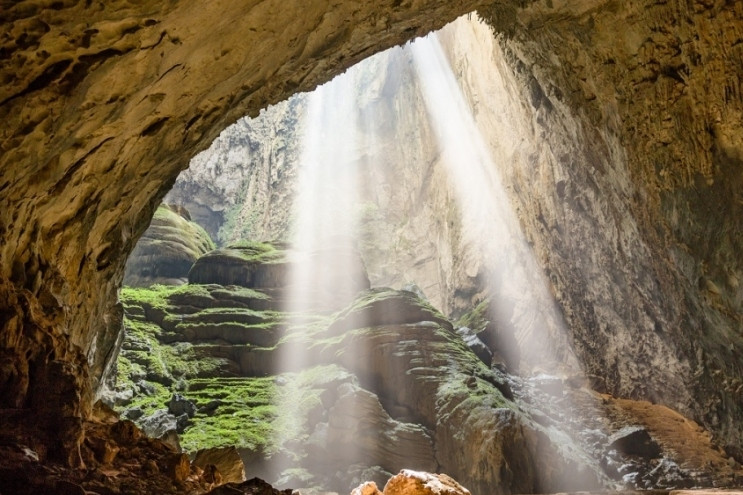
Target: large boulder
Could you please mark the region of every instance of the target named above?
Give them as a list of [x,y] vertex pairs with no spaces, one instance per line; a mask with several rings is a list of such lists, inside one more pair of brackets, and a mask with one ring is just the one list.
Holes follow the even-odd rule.
[[397,325],[431,321],[453,332],[452,323],[430,304],[417,296],[414,292],[393,290],[388,288],[374,288],[364,292],[346,309],[342,312],[330,326],[328,330],[331,334],[340,334],[350,329],[388,325],[393,324]]
[[194,265],[188,275],[189,284],[209,284],[232,285],[254,288],[273,288],[285,286],[289,269],[285,251],[267,243],[241,241],[213,251],[200,258]]
[[444,474],[434,474],[426,472],[419,472],[405,469],[388,481],[384,489],[384,495],[470,495],[469,490],[464,487],[448,475]]
[[187,281],[189,271],[196,260],[201,256],[215,248],[214,243],[203,228],[191,220],[188,211],[181,207],[163,204],[157,209],[150,225],[138,242],[126,265],[124,284],[130,286],[148,286],[156,283],[165,284],[181,284]]

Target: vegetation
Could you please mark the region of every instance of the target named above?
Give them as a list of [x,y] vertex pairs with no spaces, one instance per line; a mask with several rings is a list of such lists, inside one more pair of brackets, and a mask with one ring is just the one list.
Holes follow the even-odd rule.
[[489,310],[489,300],[486,299],[481,302],[469,312],[461,316],[456,323],[456,327],[468,327],[476,333],[483,331],[490,323]]
[[[216,344],[187,342],[175,331],[166,331],[161,324],[189,318],[197,325],[207,325],[209,322],[198,322],[198,317],[222,319],[235,326],[250,331],[256,328],[269,328],[276,324],[278,313],[271,311],[257,311],[242,307],[206,307],[194,313],[188,304],[198,303],[219,305],[241,304],[252,299],[266,300],[266,295],[247,288],[195,285],[172,286],[154,285],[148,288],[123,288],[120,295],[127,314],[125,318],[125,340],[118,361],[117,389],[136,391],[133,400],[127,404],[126,409],[140,408],[146,417],[158,410],[167,408],[167,403],[175,392],[182,393],[199,406],[204,406],[215,400],[219,401],[218,411],[199,413],[191,426],[181,435],[181,443],[186,450],[215,446],[231,445],[251,449],[269,449],[273,438],[273,419],[275,415],[275,386],[272,378],[259,377],[249,378],[235,377],[234,362],[222,355],[224,346]],[[256,325],[246,325],[241,321],[247,319],[264,321]],[[213,297],[212,293],[225,300],[221,302]],[[185,309],[192,314],[182,314]],[[222,323],[211,323],[217,327]]]
[[[340,385],[347,384],[378,394],[382,403],[392,399],[391,387],[402,387],[401,406],[411,410],[417,419],[407,419],[434,430],[457,415],[473,421],[485,421],[494,409],[513,407],[501,391],[508,387],[502,377],[483,364],[462,341],[444,315],[413,292],[388,289],[373,289],[362,292],[352,304],[332,316],[314,313],[288,315],[274,310],[267,295],[246,287],[190,284],[176,287],[157,285],[147,288],[124,288],[120,295],[127,313],[124,348],[118,363],[119,388],[137,391],[127,408],[139,407],[146,417],[166,407],[174,392],[180,393],[200,408],[179,438],[185,451],[231,445],[254,452],[267,459],[278,455],[293,462],[281,475],[285,480],[298,480],[310,487],[319,480],[306,469],[311,463],[309,450],[327,448],[315,443],[316,424],[328,421],[328,412],[338,398]],[[225,248],[230,253],[238,253],[242,259],[268,264],[283,260],[284,252],[267,243],[239,242]],[[483,303],[459,321],[474,326],[486,322],[487,305]],[[290,356],[295,349],[304,353],[294,362],[278,362],[278,353]]]
[[234,446],[260,452],[271,452],[275,450],[275,419],[277,415],[276,383],[274,377],[261,377],[257,378],[211,378],[190,380],[186,396],[204,406],[217,400],[219,404],[213,413],[198,413],[193,421],[193,425],[181,435],[181,444],[185,451],[193,451],[203,448],[223,446]]

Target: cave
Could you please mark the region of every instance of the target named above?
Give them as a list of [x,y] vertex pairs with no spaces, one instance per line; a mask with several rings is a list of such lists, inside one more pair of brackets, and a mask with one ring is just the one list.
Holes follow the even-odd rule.
[[[520,100],[532,120],[528,131],[552,141],[548,156],[537,153],[523,158],[534,167],[511,178],[520,199],[519,218],[570,330],[565,344],[574,351],[594,390],[622,400],[643,400],[676,411],[706,430],[734,472],[743,458],[743,374],[741,318],[741,198],[743,147],[740,86],[743,6],[740,2],[704,1],[567,3],[553,0],[522,2],[377,2],[375,6],[346,2],[225,2],[207,10],[193,2],[150,4],[24,1],[3,4],[1,116],[3,122],[0,191],[0,322],[0,413],[6,426],[0,445],[10,461],[0,477],[12,492],[80,493],[84,470],[125,445],[161,449],[96,402],[122,339],[123,308],[118,298],[127,259],[180,172],[230,124],[325,82],[373,54],[431,32],[468,13],[484,20],[517,86]],[[183,490],[190,463],[180,455],[161,454],[168,459],[149,474],[166,471],[182,483],[167,490]],[[552,187],[550,198],[538,192]]]

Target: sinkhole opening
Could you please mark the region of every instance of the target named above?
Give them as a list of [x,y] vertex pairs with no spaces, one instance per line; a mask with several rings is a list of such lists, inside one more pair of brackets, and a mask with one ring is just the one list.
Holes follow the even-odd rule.
[[366,480],[383,484],[401,469],[448,473],[475,494],[552,492],[630,488],[661,488],[698,482],[653,429],[637,418],[665,415],[597,393],[596,377],[586,377],[573,350],[572,335],[561,308],[561,287],[544,268],[546,258],[532,224],[524,220],[525,183],[550,184],[554,189],[540,191],[561,198],[567,185],[564,176],[538,177],[553,157],[549,141],[536,141],[535,125],[554,109],[529,97],[533,90],[522,84],[488,25],[469,15],[428,36],[371,57],[311,93],[296,96],[230,128],[180,176],[130,258],[121,295],[125,310],[125,331],[112,398],[122,415],[137,422],[148,435],[163,438],[201,465],[216,464],[228,482],[258,475],[278,487],[345,493]]

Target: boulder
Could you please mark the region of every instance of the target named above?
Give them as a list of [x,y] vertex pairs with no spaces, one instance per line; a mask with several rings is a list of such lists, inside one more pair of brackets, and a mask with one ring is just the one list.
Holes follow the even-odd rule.
[[133,408],[127,409],[120,415],[125,419],[135,421],[139,419],[144,415],[144,411],[139,407],[135,407]]
[[207,466],[212,465],[216,467],[224,483],[240,483],[246,480],[244,465],[242,460],[237,450],[233,445],[228,447],[212,448],[199,450],[194,457],[192,463],[206,471]]
[[382,492],[378,488],[375,482],[365,482],[355,488],[351,491],[351,495],[382,495]]
[[188,273],[188,282],[194,284],[219,284],[224,286],[231,285],[253,288],[270,288],[281,287],[286,284],[289,266],[285,258],[285,252],[276,248],[271,244],[246,241],[232,244],[224,248],[214,250],[199,258]]
[[273,487],[268,483],[258,478],[253,478],[239,484],[226,484],[216,488],[208,493],[211,495],[293,495],[293,490],[291,489],[279,490]]
[[177,417],[186,414],[190,418],[194,417],[197,411],[197,406],[191,401],[185,398],[180,394],[174,394],[171,398],[168,404],[168,412]]
[[189,271],[196,260],[204,254],[214,249],[214,243],[204,229],[190,220],[188,212],[182,207],[163,204],[157,209],[150,225],[138,242],[127,262],[124,280],[124,285],[144,287],[157,283],[164,284],[182,284],[187,280]]
[[178,418],[164,409],[156,411],[151,415],[144,418],[139,421],[139,424],[145,434],[152,438],[160,438],[170,431],[178,431]]
[[383,491],[385,495],[470,495],[470,492],[451,477],[445,474],[435,474],[405,469],[388,481]]
[[388,288],[374,288],[363,292],[351,305],[338,316],[328,329],[329,334],[339,334],[351,329],[395,324],[396,325],[429,321],[437,323],[448,330],[453,331],[452,323],[437,310],[412,292],[406,291],[399,291]]

